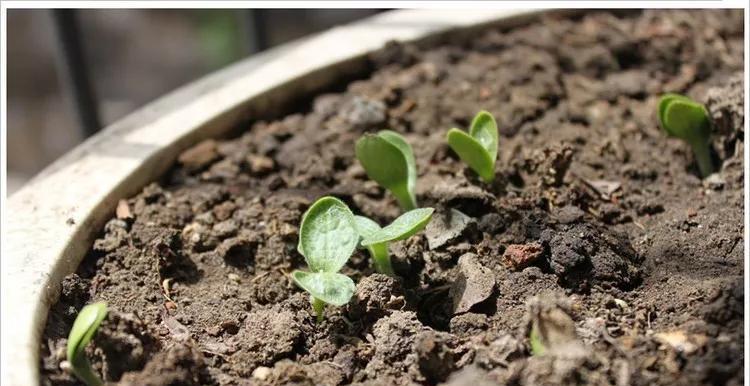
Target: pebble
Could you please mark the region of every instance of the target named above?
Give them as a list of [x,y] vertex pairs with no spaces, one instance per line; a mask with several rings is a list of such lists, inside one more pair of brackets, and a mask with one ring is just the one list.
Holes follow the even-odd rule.
[[270,367],[260,366],[255,369],[252,373],[252,377],[259,380],[264,380],[270,375],[271,371]]

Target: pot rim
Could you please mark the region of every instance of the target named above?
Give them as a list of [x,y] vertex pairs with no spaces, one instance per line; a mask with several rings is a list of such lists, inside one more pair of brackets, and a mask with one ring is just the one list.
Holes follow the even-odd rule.
[[245,59],[182,87],[141,108],[97,133],[46,168],[7,200],[1,263],[2,273],[2,346],[0,364],[3,385],[39,385],[40,365],[39,350],[49,308],[59,297],[62,278],[75,271],[104,224],[112,215],[118,200],[132,195],[164,173],[182,150],[203,139],[217,137],[227,133],[242,119],[257,117],[264,109],[288,100],[301,92],[310,93],[329,85],[343,73],[363,71],[367,54],[383,47],[389,41],[421,41],[448,33],[467,32],[491,26],[513,27],[531,22],[545,11],[524,9],[412,9],[390,11],[285,44]]

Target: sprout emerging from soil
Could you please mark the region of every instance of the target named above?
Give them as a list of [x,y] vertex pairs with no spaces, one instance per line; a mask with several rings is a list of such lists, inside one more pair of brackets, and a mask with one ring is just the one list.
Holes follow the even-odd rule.
[[366,134],[357,141],[355,149],[356,156],[364,168],[368,176],[387,189],[394,195],[404,210],[410,210],[416,208],[417,204],[414,192],[417,174],[414,155],[411,147],[402,136],[395,132],[386,129],[375,134]]
[[417,208],[403,214],[386,227],[382,228],[374,221],[368,218],[361,216],[355,216],[355,220],[358,232],[363,239],[361,245],[368,249],[373,260],[374,267],[377,272],[392,276],[394,273],[388,251],[388,243],[394,241],[403,240],[408,238],[425,228],[431,219],[434,209],[432,208]]
[[533,355],[538,356],[543,355],[545,350],[538,332],[536,326],[531,328],[529,336],[531,352]]
[[75,376],[89,386],[98,386],[103,384],[102,380],[94,371],[88,359],[85,354],[85,348],[93,337],[101,323],[107,315],[107,307],[105,302],[97,302],[83,307],[79,313],[68,336],[67,347],[67,359],[70,365],[71,370]]
[[498,131],[496,122],[493,116],[487,111],[480,111],[474,118],[472,122],[468,133],[456,128],[450,129],[447,134],[447,140],[449,145],[466,164],[472,169],[487,183],[492,182],[495,176],[494,169],[497,155],[498,141]]
[[322,321],[325,304],[340,306],[347,304],[355,291],[355,284],[350,278],[338,272],[346,263],[356,248],[359,238],[353,214],[345,204],[334,197],[327,196],[319,199],[307,210],[302,219],[298,246],[298,250],[305,258],[311,272],[295,270],[291,275],[295,283],[310,294],[312,306],[318,321]]
[[661,97],[658,107],[658,119],[663,130],[670,136],[680,138],[687,142],[692,148],[701,173],[704,178],[715,171],[711,157],[710,138],[711,122],[704,106],[687,97],[676,94],[666,94]]

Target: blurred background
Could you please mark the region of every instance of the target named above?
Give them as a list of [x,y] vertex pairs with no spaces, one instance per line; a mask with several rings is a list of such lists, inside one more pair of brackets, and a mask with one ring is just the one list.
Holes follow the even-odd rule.
[[8,195],[12,194],[40,170],[93,133],[162,95],[193,80],[252,54],[296,38],[371,15],[380,11],[363,9],[265,10],[37,10],[8,9],[7,18],[7,87],[8,115],[7,137]]

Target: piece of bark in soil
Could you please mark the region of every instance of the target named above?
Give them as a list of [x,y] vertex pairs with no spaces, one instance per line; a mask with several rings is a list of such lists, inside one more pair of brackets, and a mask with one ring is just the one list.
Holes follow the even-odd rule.
[[468,253],[461,256],[458,263],[458,277],[452,285],[449,293],[453,303],[453,313],[456,314],[467,312],[475,305],[484,301],[491,296],[495,285],[495,277],[491,270],[480,265],[475,254]]

